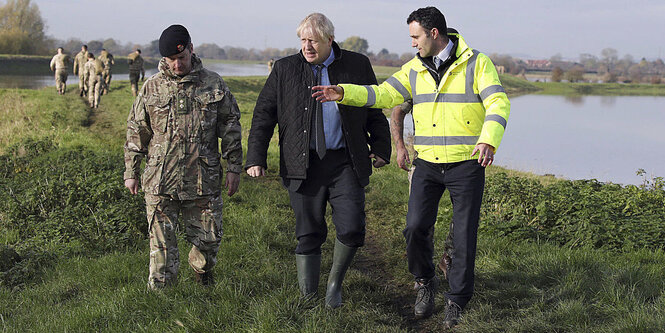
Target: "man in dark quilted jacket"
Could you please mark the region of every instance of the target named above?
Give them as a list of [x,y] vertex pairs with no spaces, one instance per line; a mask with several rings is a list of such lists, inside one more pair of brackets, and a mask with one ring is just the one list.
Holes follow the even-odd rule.
[[257,100],[249,136],[245,169],[251,177],[263,176],[267,168],[267,151],[275,126],[279,125],[280,164],[279,173],[288,191],[292,208],[295,214],[297,245],[295,251],[300,291],[304,297],[311,298],[317,294],[321,259],[321,247],[327,236],[325,213],[328,202],[332,208],[332,219],[336,232],[333,261],[327,285],[325,302],[328,307],[336,308],[342,305],[341,283],[357,249],[363,245],[365,236],[364,187],[368,185],[373,163],[376,169],[389,163],[391,152],[389,125],[380,109],[351,107],[329,103],[319,103],[312,96],[312,85],[348,82],[365,85],[376,84],[376,79],[367,56],[341,49],[334,40],[334,27],[328,18],[318,12],[307,16],[296,30],[301,42],[301,51],[296,54],[277,60]]

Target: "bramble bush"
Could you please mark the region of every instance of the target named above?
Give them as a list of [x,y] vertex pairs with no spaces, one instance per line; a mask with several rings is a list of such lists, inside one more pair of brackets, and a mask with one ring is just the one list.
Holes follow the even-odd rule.
[[520,177],[510,177],[503,173],[498,173],[487,179],[483,204],[480,231],[488,234],[515,239],[544,240],[571,247],[588,247],[621,250],[642,248],[665,249],[665,185],[660,176],[639,186],[632,185],[624,186],[592,180],[559,181],[549,185],[542,185],[539,181]]
[[124,168],[121,154],[95,150],[82,146],[63,148],[55,147],[47,138],[38,141],[30,140],[10,147],[5,155],[0,156],[0,217],[2,221],[0,232],[16,235],[8,243],[20,250],[44,248],[51,244],[59,248],[64,245],[72,251],[103,252],[125,248],[144,238],[147,232],[142,199],[130,195],[124,187],[122,176]]

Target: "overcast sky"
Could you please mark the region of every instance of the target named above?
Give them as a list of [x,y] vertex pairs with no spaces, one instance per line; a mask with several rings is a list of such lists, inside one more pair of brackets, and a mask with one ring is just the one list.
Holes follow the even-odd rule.
[[665,57],[665,0],[621,0],[441,1],[371,0],[302,1],[288,0],[237,0],[233,1],[193,0],[114,0],[108,1],[86,0],[33,0],[39,7],[47,26],[47,34],[59,39],[78,38],[85,41],[113,38],[123,43],[130,42],[144,44],[159,38],[160,32],[172,23],[184,24],[189,29],[194,44],[215,43],[220,46],[231,46],[262,49],[268,47],[280,48],[300,47],[295,30],[300,21],[310,12],[321,12],[333,21],[337,41],[356,35],[368,40],[370,51],[377,52],[384,48],[394,53],[412,52],[406,19],[412,10],[429,5],[437,6],[444,14],[450,27],[457,28],[470,46],[483,52],[507,54],[533,58],[548,58],[558,53],[569,59],[577,59],[582,52],[600,56],[602,49],[610,47],[617,49],[620,57],[630,53],[637,61],[643,57],[650,59]]

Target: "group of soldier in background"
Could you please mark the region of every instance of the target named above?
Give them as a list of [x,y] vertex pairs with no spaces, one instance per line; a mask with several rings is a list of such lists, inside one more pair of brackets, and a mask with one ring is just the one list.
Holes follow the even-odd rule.
[[[73,73],[79,77],[79,95],[83,97],[87,96],[90,107],[98,108],[101,96],[108,93],[112,75],[112,67],[115,63],[113,55],[103,48],[99,57],[95,58],[94,54],[88,51],[87,45],[83,45],[80,52],[76,55],[73,61]],[[50,66],[51,70],[55,72],[56,87],[58,94],[64,95],[66,91],[67,71],[69,64],[72,62],[68,54],[65,53],[63,48],[59,47],[56,55],[51,59]],[[138,91],[138,83],[139,79],[143,80],[145,76],[144,61],[140,54],[142,50],[138,49],[128,55],[129,75],[130,82],[133,95],[136,96]]]

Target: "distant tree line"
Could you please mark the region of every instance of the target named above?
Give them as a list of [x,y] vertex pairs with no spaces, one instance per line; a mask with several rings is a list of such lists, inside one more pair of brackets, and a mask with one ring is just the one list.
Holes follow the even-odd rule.
[[[650,61],[644,58],[636,61],[631,54],[627,54],[620,58],[616,49],[606,48],[601,51],[600,57],[586,53],[580,55],[578,61],[565,61],[560,53],[550,57],[546,65],[536,70],[550,72],[552,81],[559,82],[565,80],[571,82],[600,81],[610,83],[614,82],[631,83],[644,83],[661,84],[665,75],[665,63],[661,58]],[[506,73],[517,75],[522,75],[529,71],[534,69],[529,66],[528,62],[508,55],[492,54],[491,57],[495,65],[504,67]]]
[[[29,0],[8,0],[0,9],[0,54],[49,55],[55,53],[58,47],[63,47],[67,53],[77,53],[82,44],[87,44],[90,51],[97,54],[104,48],[117,56],[127,55],[139,47],[145,57],[159,57],[158,39],[145,44],[122,43],[112,38],[101,40],[84,41],[76,38],[61,40],[46,36],[45,32],[46,28],[38,6]],[[596,81],[611,82],[630,82],[661,83],[665,74],[665,64],[662,59],[649,61],[644,58],[636,62],[631,54],[627,54],[620,58],[616,49],[607,48],[602,50],[600,56],[585,53],[580,55],[578,61],[564,61],[560,54],[552,56],[546,66],[538,69],[542,71],[551,71],[552,81],[566,80],[570,82],[577,82],[589,80],[584,74],[592,73]],[[221,59],[266,61],[270,59],[277,59],[298,52],[297,48],[278,49],[274,48],[258,49],[227,46],[221,47],[213,43],[195,44],[195,53],[204,58]],[[385,47],[377,53],[370,52],[368,41],[358,36],[351,36],[338,43],[343,48],[367,55],[374,65],[400,66],[413,58],[415,52],[399,54],[389,52]],[[493,54],[489,56],[501,72],[516,75],[523,75],[531,69],[526,61],[506,55]]]

